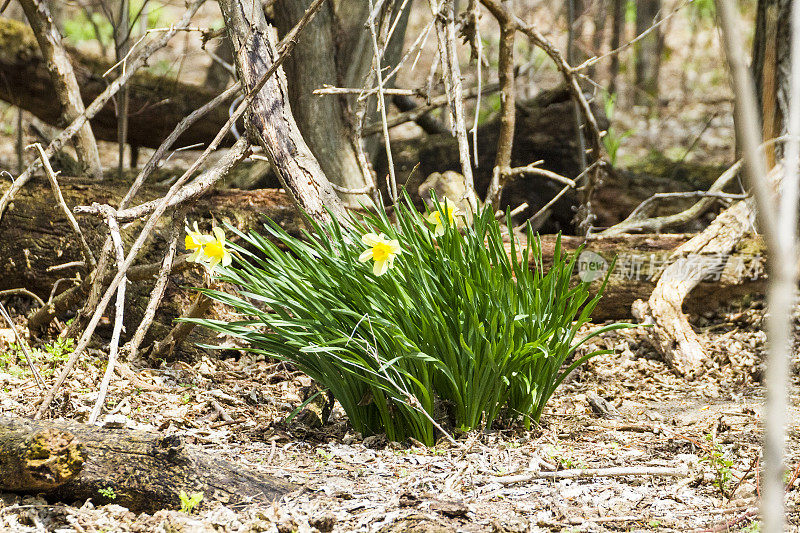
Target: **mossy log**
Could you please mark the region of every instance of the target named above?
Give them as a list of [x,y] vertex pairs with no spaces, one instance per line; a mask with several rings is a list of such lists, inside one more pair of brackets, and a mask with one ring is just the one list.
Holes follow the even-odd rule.
[[137,512],[154,512],[161,509],[175,509],[181,506],[180,493],[203,493],[203,502],[220,501],[228,505],[259,502],[268,503],[298,488],[289,482],[254,471],[243,465],[224,460],[187,443],[180,437],[119,428],[109,429],[67,421],[35,421],[24,419],[0,417],[0,491],[44,494],[50,500],[81,501],[89,498],[99,504],[116,503]]
[[[0,17],[0,98],[33,114],[47,123],[61,127],[62,107],[54,96],[54,89],[46,65],[30,27],[19,21]],[[132,146],[157,147],[183,118],[215,97],[219,93],[205,87],[185,83],[170,77],[157,75],[146,71],[141,71],[132,77],[128,84],[130,98],[127,140]],[[88,105],[106,88],[109,81],[101,76],[112,65],[105,60],[68,49],[83,100]],[[176,146],[210,142],[228,118],[227,105],[222,105],[194,124],[176,142]],[[92,128],[97,139],[117,142],[117,119],[113,103],[109,102],[91,121]],[[225,142],[234,140],[229,136]]]

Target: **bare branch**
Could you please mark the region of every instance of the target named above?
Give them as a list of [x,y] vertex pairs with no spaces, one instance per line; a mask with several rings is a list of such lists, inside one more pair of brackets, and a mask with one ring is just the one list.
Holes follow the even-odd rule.
[[93,268],[96,266],[96,261],[82,232],[75,218],[66,203],[57,181],[56,176],[44,151],[40,144],[37,143],[31,146],[38,150],[47,178],[51,185],[56,201],[59,205],[66,216],[70,225],[78,238],[81,249],[85,262]]
[[[181,28],[187,26],[193,16],[205,0],[195,0],[190,6],[175,26],[142,49],[128,64],[128,70],[113,82],[65,129],[49,144],[45,151],[47,158],[51,157],[65,145],[83,126],[86,122],[97,114],[121,87],[150,57],[156,50],[163,48],[172,36]],[[37,160],[22,173],[0,199],[0,221],[8,205],[16,194],[30,179],[41,163]]]

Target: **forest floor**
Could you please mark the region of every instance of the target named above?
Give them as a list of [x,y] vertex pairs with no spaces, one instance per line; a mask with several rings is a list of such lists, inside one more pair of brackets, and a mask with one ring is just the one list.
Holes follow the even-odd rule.
[[[301,403],[308,378],[280,363],[231,352],[209,354],[194,364],[177,362],[157,368],[136,368],[113,379],[107,402],[108,415],[132,428],[182,435],[186,441],[253,469],[292,481],[302,487],[274,504],[235,508],[204,501],[192,515],[175,510],[137,515],[98,496],[93,501],[52,503],[35,497],[0,494],[0,531],[142,531],[367,531],[371,532],[672,531],[756,531],[763,371],[763,302],[757,301],[691,318],[713,360],[706,373],[691,383],[673,373],[650,346],[640,329],[610,333],[589,346],[614,348],[614,354],[597,357],[575,372],[555,393],[537,429],[498,428],[457,437],[457,447],[444,440],[431,449],[353,434],[340,408],[334,410],[328,425],[309,428],[303,415],[285,422]],[[734,159],[732,102],[713,18],[696,23],[685,9],[668,24],[659,101],[637,107],[631,83],[623,83],[613,114],[611,138],[619,141],[618,166],[632,166],[657,153],[676,161],[730,164]],[[101,347],[85,354],[53,405],[53,417],[84,421],[93,406],[107,356]],[[32,416],[41,394],[19,356],[4,340],[0,323],[0,416]],[[160,69],[186,79],[203,71],[210,61],[197,47],[198,35],[188,33],[158,56]],[[15,169],[14,133],[16,110],[0,102],[0,168]],[[581,470],[621,467],[678,467],[686,472],[677,478],[644,475],[580,478]],[[72,347],[53,342],[40,348],[38,363],[49,385]],[[519,81],[521,98],[560,81],[557,72],[546,62]],[[787,469],[793,475],[800,464],[798,397],[793,396]],[[430,41],[417,72],[400,72],[398,86],[416,87],[433,57]],[[792,486],[786,496],[792,528],[800,531],[800,490]],[[607,400],[619,414],[611,419],[596,412],[589,401],[597,395]],[[198,24],[210,27],[220,16],[211,2],[202,9]],[[104,166],[115,168],[117,146],[100,142]],[[175,154],[169,165],[185,169],[198,154],[190,150]],[[570,472],[572,479],[533,479],[536,472],[549,469]],[[623,55],[621,78],[629,79],[634,70],[632,54]],[[418,136],[417,127],[409,124],[392,136]],[[417,36],[424,18],[413,18],[408,35]],[[484,17],[486,41],[496,43],[488,17]],[[544,21],[547,36],[563,36],[563,31]],[[536,50],[521,50],[520,61],[536,60]],[[232,418],[232,424],[219,418],[215,402]],[[482,109],[496,109],[497,100],[487,97]],[[607,86],[602,64],[597,81]],[[24,144],[41,140],[28,134]],[[14,315],[21,325],[25,309]],[[797,360],[792,382],[798,383]],[[667,13],[675,2],[664,2]]]
[[[308,378],[281,363],[242,355],[218,360],[213,354],[192,365],[180,361],[160,369],[142,368],[114,379],[107,404],[114,421],[124,420],[127,427],[182,435],[187,441],[252,469],[295,482],[302,488],[269,505],[234,508],[206,501],[191,515],[176,510],[137,515],[115,504],[102,505],[102,495],[94,501],[51,504],[39,498],[0,494],[0,531],[309,531],[432,532],[457,531],[756,531],[762,388],[759,384],[764,343],[762,302],[756,300],[745,307],[731,307],[694,321],[713,360],[713,367],[692,383],[677,376],[656,356],[640,330],[610,333],[587,348],[615,348],[615,354],[596,357],[570,377],[551,400],[538,429],[504,428],[458,436],[456,447],[443,439],[432,449],[354,434],[338,407],[324,427],[310,428],[301,414],[288,424],[284,420],[300,405]],[[55,401],[52,416],[83,420],[91,409],[105,361],[99,349],[84,358]],[[0,416],[31,416],[40,393],[24,364],[0,348]],[[583,470],[620,466],[641,468],[643,473],[620,477],[578,477]],[[790,487],[786,500],[793,528],[800,529],[800,491]],[[607,400],[619,415],[611,419],[594,411],[589,401],[595,394]],[[50,381],[64,353],[50,345],[51,356],[39,362]],[[792,428],[788,466],[793,473],[800,460],[798,433]],[[645,475],[649,467],[682,468],[678,478]],[[549,469],[567,471],[568,479],[535,479],[534,473]],[[233,419],[229,423],[215,417],[214,401]],[[796,400],[790,415],[795,429],[798,411]]]

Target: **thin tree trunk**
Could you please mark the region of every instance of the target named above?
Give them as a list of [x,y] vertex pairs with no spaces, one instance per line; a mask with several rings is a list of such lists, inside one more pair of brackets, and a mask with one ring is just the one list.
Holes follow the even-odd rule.
[[[622,0],[613,0],[613,21],[611,41],[610,46],[611,50],[615,50],[620,47],[625,21],[624,6],[625,2]],[[609,94],[617,94],[617,81],[619,74],[620,67],[619,58],[619,54],[612,54],[609,69]]]
[[[662,35],[659,27],[650,33],[637,43],[636,50],[636,102],[640,105],[651,105],[658,99],[659,85],[660,55],[662,47]],[[657,21],[661,7],[661,0],[638,0],[637,5],[636,27],[637,35],[643,33]]]
[[[790,25],[788,24],[791,2],[787,0],[759,0],[758,4],[753,49],[752,70],[758,97],[761,104],[762,126],[762,135],[765,140],[772,139],[783,134],[785,130],[785,118],[788,114],[789,88],[788,78],[789,74],[789,47]],[[782,157],[782,143],[776,143],[766,146],[767,162],[769,169]]]
[[[42,0],[20,0],[21,4],[42,52],[58,99],[63,107],[62,117],[63,123],[70,123],[85,111],[77,80],[68,56],[62,44],[60,35],[47,6]],[[102,170],[95,139],[90,124],[86,123],[79,131],[74,138],[79,159],[89,175],[98,179],[102,178]]]

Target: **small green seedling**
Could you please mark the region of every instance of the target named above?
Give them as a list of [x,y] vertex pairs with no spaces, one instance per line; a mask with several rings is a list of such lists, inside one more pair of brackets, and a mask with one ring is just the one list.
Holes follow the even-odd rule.
[[726,456],[724,450],[720,444],[716,442],[713,435],[709,434],[704,437],[709,444],[707,450],[707,456],[700,459],[700,461],[708,463],[714,472],[715,476],[714,484],[723,498],[727,497],[727,489],[732,477],[731,468],[734,462]]
[[181,503],[180,511],[186,514],[191,514],[202,501],[204,496],[203,492],[193,493],[189,495],[184,491],[182,490],[179,495]]
[[118,497],[117,496],[114,490],[110,487],[105,487],[107,488],[102,488],[98,490],[98,493],[104,497],[110,500],[114,500]]

